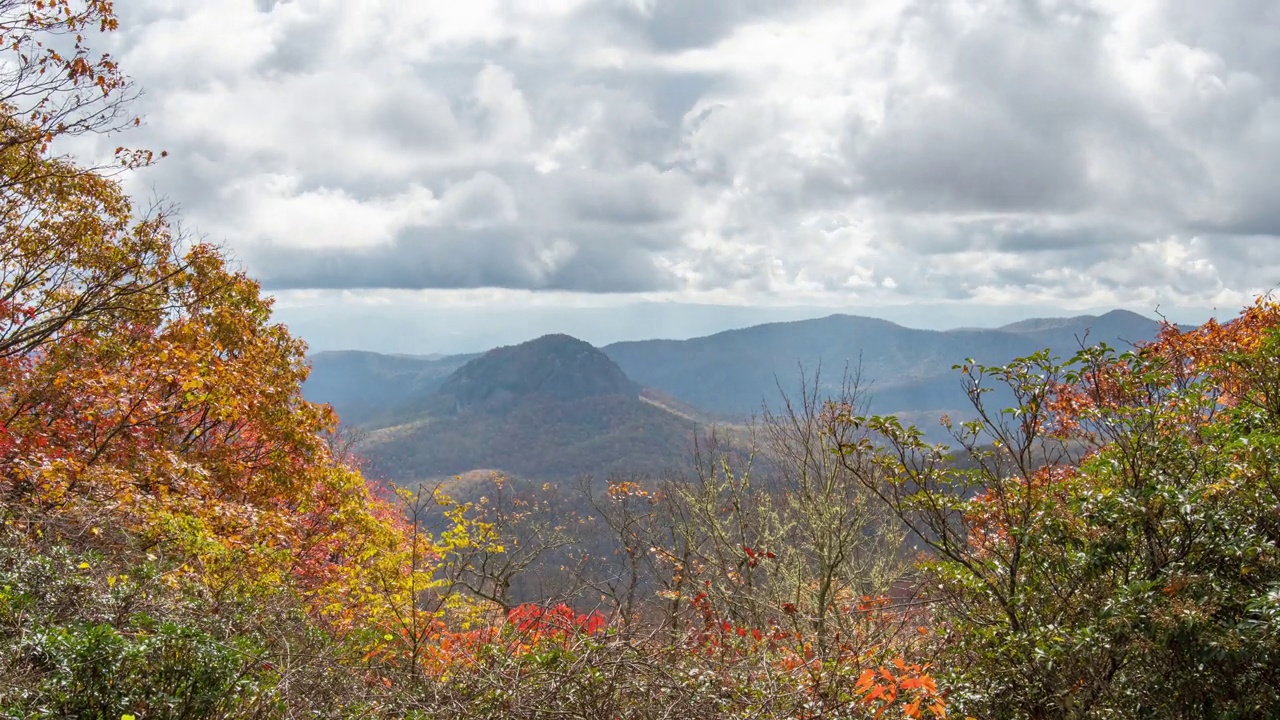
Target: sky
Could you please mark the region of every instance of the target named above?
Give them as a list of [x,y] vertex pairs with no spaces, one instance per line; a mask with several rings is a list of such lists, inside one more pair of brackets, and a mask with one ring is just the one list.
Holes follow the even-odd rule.
[[918,327],[998,324],[1023,317],[1123,307],[1186,322],[1231,313],[1280,282],[1280,4],[1272,0],[543,0],[523,2],[419,0],[127,0],[111,50],[142,89],[143,125],[127,141],[170,153],[166,160],[125,180],[137,198],[164,197],[180,206],[185,227],[222,246],[277,299],[277,314],[319,349],[350,347],[401,352],[456,352],[562,330],[598,343],[630,337],[686,336],[751,322],[849,312],[877,315]]

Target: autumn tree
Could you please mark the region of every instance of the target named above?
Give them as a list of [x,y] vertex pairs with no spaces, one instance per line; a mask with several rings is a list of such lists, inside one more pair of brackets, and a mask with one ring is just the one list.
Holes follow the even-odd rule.
[[[853,635],[868,627],[901,628],[905,617],[876,598],[854,597],[879,585],[867,553],[878,549],[862,505],[820,507],[854,501],[846,471],[812,430],[814,401],[778,426],[779,458],[797,469],[766,483],[739,454],[707,447],[688,486],[653,497],[618,487],[604,501],[651,513],[620,524],[633,560],[664,571],[662,603],[688,632],[640,632],[598,613],[558,604],[513,602],[514,580],[564,541],[562,524],[517,494],[459,503],[439,493],[392,492],[369,483],[353,465],[331,410],[302,399],[306,346],[271,318],[271,303],[254,280],[228,263],[218,249],[183,235],[165,210],[136,215],[111,171],[150,162],[152,155],[120,149],[110,167],[87,165],[58,154],[60,138],[127,127],[132,88],[112,59],[92,53],[88,37],[117,27],[110,1],[0,0],[0,51],[14,55],[0,75],[0,676],[0,714],[20,717],[201,718],[242,717],[667,717],[672,716],[859,717],[900,710],[909,717],[941,716],[946,706],[926,664],[907,661],[914,637]],[[449,522],[434,534],[409,514],[433,503]],[[642,602],[639,584],[629,583],[626,616]],[[680,540],[663,556],[658,531]]]
[[0,46],[6,53],[4,69],[0,71],[0,358],[26,353],[76,325],[109,324],[139,304],[162,302],[162,285],[179,263],[159,213],[131,227],[129,200],[104,175],[108,169],[135,167],[152,162],[152,153],[117,148],[112,166],[88,167],[52,153],[60,139],[91,133],[111,133],[140,122],[128,112],[136,92],[110,55],[95,54],[88,44],[92,36],[115,30],[118,25],[111,2],[60,0],[0,0]]
[[[6,709],[54,701],[61,683],[84,678],[52,661],[57,647],[80,642],[132,652],[124,638],[148,630],[156,615],[192,623],[175,628],[191,653],[252,635],[256,651],[236,656],[210,692],[242,675],[269,678],[293,678],[308,661],[276,657],[277,645],[311,644],[318,631],[344,649],[332,657],[347,663],[363,651],[395,640],[396,617],[411,605],[429,541],[411,534],[395,506],[385,501],[325,442],[336,421],[329,409],[303,401],[299,388],[307,373],[304,344],[275,322],[256,282],[228,265],[217,248],[182,237],[164,211],[138,216],[107,168],[86,166],[56,154],[59,138],[129,126],[130,84],[110,58],[92,55],[87,37],[116,28],[111,2],[0,2],[0,35],[9,60],[0,76],[0,515],[1,575],[14,579],[0,589],[5,643],[36,633],[51,633],[49,646],[13,646],[11,671],[28,673],[30,683],[8,687],[0,701]],[[39,576],[9,561],[26,555],[58,566],[61,557],[81,557],[72,572],[114,598],[99,615],[90,602],[68,603],[21,579]],[[152,156],[120,149],[115,168],[149,162]],[[123,691],[97,710],[120,716],[131,697]],[[147,620],[129,610],[145,576]],[[247,609],[253,606],[276,623],[260,623]],[[265,665],[243,666],[256,657],[272,657]],[[218,717],[228,709],[214,702],[208,712]],[[84,672],[106,672],[90,662]],[[102,663],[119,659],[103,650]]]
[[439,527],[440,578],[452,591],[465,593],[505,613],[522,602],[539,599],[550,599],[553,593],[566,591],[563,585],[552,591],[554,578],[538,578],[536,572],[543,562],[574,543],[567,519],[551,484],[536,485],[511,479],[499,473],[492,473],[464,489],[473,499],[463,500],[449,497],[440,485],[427,494],[440,511],[434,515],[424,514],[423,521]]
[[779,663],[779,693],[802,690],[819,713],[854,712],[874,690],[865,673],[890,668],[905,657],[927,654],[932,637],[920,632],[923,614],[904,597],[895,602],[888,596],[907,570],[902,534],[883,507],[841,460],[839,449],[861,431],[830,437],[832,414],[861,401],[856,376],[846,377],[833,398],[825,395],[820,374],[804,380],[799,396],[784,397],[780,410],[767,412],[749,431],[709,432],[698,440],[688,475],[656,482],[642,478],[613,480],[604,493],[591,495],[594,510],[617,544],[612,561],[596,572],[595,586],[621,613],[622,632],[644,637],[657,624],[674,643],[689,644],[727,664],[726,673],[757,651]]
[[[897,517],[932,549],[923,583],[947,630],[953,695],[960,709],[978,716],[1042,718],[1149,717],[1263,717],[1277,713],[1277,562],[1276,430],[1280,310],[1264,297],[1237,319],[1185,332],[1167,325],[1158,341],[1121,354],[1103,346],[1087,348],[1064,364],[1040,353],[1000,367],[960,366],[977,418],[954,428],[957,450],[924,442],[919,431],[888,419],[847,414],[836,424],[873,430],[877,438],[842,445],[843,460]],[[984,402],[995,384],[1009,389],[1017,406],[998,412]]]
[[[0,105],[5,119],[0,124],[0,154],[16,148],[33,147],[45,153],[61,138],[86,134],[108,134],[140,124],[141,119],[130,111],[137,94],[133,84],[110,55],[92,50],[92,40],[119,27],[112,0],[0,0],[0,46],[6,53],[6,63],[0,74]],[[60,173],[79,174],[105,170],[110,167],[129,168],[152,161],[151,151],[132,151],[118,147],[113,165],[94,167],[60,167]],[[7,188],[48,174],[49,168],[34,164],[9,167],[1,185]]]
[[820,369],[810,377],[802,375],[796,395],[783,394],[779,411],[765,410],[762,419],[763,446],[771,462],[779,514],[785,520],[784,536],[776,548],[775,579],[787,605],[795,608],[792,618],[802,618],[812,626],[818,655],[826,655],[842,638],[846,643],[859,636],[847,612],[868,597],[884,596],[907,572],[903,533],[879,502],[841,460],[840,449],[856,442],[865,431],[833,422],[833,416],[866,403],[859,372],[846,370],[834,394],[823,394],[823,378]]

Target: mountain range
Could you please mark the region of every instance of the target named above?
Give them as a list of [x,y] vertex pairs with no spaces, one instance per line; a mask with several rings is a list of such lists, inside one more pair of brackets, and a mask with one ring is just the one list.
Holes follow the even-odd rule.
[[967,400],[953,366],[971,358],[985,364],[1002,363],[1047,348],[1060,357],[1071,357],[1083,343],[1126,347],[1132,342],[1151,339],[1159,331],[1160,323],[1129,311],[1114,311],[1104,315],[1026,320],[994,329],[965,328],[943,331],[911,329],[885,320],[847,315],[834,315],[820,319],[761,325],[683,341],[654,340],[611,344],[603,349],[632,379],[709,412],[728,417],[742,417],[759,411],[763,403],[776,401],[780,390],[794,392],[799,376],[820,370],[828,385],[839,383],[845,371],[859,372],[869,397],[869,411],[887,413],[951,412],[967,408]]
[[1120,348],[1155,337],[1161,323],[1125,310],[1097,316],[1031,319],[992,329],[919,330],[878,319],[847,315],[759,325],[692,339],[621,342],[598,348],[566,335],[550,335],[482,354],[423,357],[352,351],[324,352],[312,356],[313,371],[303,390],[309,400],[332,403],[345,424],[362,428],[368,434],[359,447],[377,474],[402,482],[446,477],[478,469],[493,469],[532,479],[562,479],[582,474],[657,473],[683,463],[698,425],[739,423],[798,388],[802,377],[820,375],[819,392],[836,390],[847,371],[857,373],[868,398],[868,412],[897,414],[936,434],[936,417],[945,412],[962,418],[969,404],[953,366],[969,359],[992,365],[1047,348],[1057,357],[1069,357],[1083,345],[1101,342]]
[[[312,378],[321,381],[310,396],[332,403],[345,418],[342,402],[353,404],[367,433],[359,447],[376,475],[400,482],[441,479],[479,469],[499,470],[526,479],[566,479],[585,474],[599,476],[663,472],[673,459],[684,455],[697,427],[695,422],[631,380],[599,349],[567,335],[548,335],[519,345],[497,348],[477,357],[428,360],[416,367],[401,357],[391,360],[366,354],[323,354],[317,357]],[[367,396],[353,391],[368,386]]]

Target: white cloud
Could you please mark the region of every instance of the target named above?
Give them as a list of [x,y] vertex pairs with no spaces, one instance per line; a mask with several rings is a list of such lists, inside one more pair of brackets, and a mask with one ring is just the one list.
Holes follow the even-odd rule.
[[[896,0],[872,3],[643,0],[436,3],[228,0],[200,3],[141,0],[128,8],[117,54],[143,87],[148,126],[130,143],[168,149],[173,157],[130,181],[132,190],[164,192],[186,208],[187,222],[233,248],[261,276],[302,293],[309,284],[386,300],[402,289],[436,289],[454,303],[467,293],[539,292],[550,298],[623,290],[643,297],[756,304],[824,304],[976,301],[1007,305],[1208,304],[1247,297],[1280,281],[1280,117],[1280,12],[1270,0],[1217,3],[1099,0]],[[303,248],[316,257],[309,265],[294,261]]]
[[302,250],[321,250],[329,248],[369,248],[390,243],[398,232],[409,226],[427,224],[436,216],[446,213],[453,193],[447,193],[442,201],[438,201],[429,190],[415,184],[392,196],[372,198],[362,201],[340,188],[300,189],[297,177],[278,175],[265,175],[248,178],[228,185],[225,203],[242,211],[227,220],[238,236],[269,239],[282,246]]

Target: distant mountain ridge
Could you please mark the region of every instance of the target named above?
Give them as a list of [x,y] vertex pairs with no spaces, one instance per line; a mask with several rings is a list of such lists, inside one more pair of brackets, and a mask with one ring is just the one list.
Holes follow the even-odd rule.
[[370,460],[375,474],[401,482],[437,479],[481,468],[494,469],[529,479],[564,479],[586,474],[598,476],[630,472],[661,472],[684,458],[697,425],[689,416],[652,398],[641,399],[641,387],[627,378],[618,366],[596,347],[566,335],[548,335],[519,345],[500,347],[465,362],[444,378],[419,386],[416,395],[402,397],[398,404],[379,413],[360,449]]
[[1001,326],[995,329],[1007,332],[1023,334],[1050,331],[1057,329],[1071,327],[1092,320],[1099,319],[1092,316],[1030,318]]
[[1005,325],[995,329],[1005,332],[1034,337],[1058,344],[1070,341],[1087,339],[1093,342],[1105,342],[1112,346],[1153,339],[1162,326],[1161,322],[1127,310],[1114,310],[1102,315],[1084,315],[1066,318],[1032,318]]
[[659,340],[616,343],[602,348],[632,379],[706,411],[729,416],[745,416],[759,411],[763,402],[776,400],[780,389],[793,392],[800,372],[815,372],[820,367],[829,385],[838,382],[846,367],[860,370],[871,396],[872,411],[886,413],[913,413],[963,410],[968,404],[952,366],[970,358],[989,364],[1003,363],[1045,348],[1062,357],[1073,355],[1082,342],[1120,346],[1153,338],[1159,332],[1160,323],[1129,311],[1114,311],[1101,316],[1082,316],[1053,322],[1034,320],[994,329],[916,330],[880,319],[838,314],[819,319],[761,325],[688,340]]
[[304,392],[310,400],[333,403],[344,421],[372,431],[364,450],[395,479],[445,475],[483,467],[538,477],[655,469],[681,459],[699,421],[737,421],[759,412],[763,403],[776,404],[780,391],[794,393],[800,374],[822,368],[823,390],[834,391],[846,368],[860,369],[872,412],[895,413],[935,433],[940,413],[964,415],[969,404],[953,366],[969,358],[995,365],[1047,348],[1058,357],[1071,357],[1083,343],[1104,342],[1118,348],[1156,337],[1162,324],[1132,312],[1114,311],[1098,316],[1029,319],[992,329],[917,330],[879,319],[839,314],[817,319],[764,324],[687,340],[656,340],[615,343],[599,349],[568,335],[550,335],[478,355],[434,357],[393,356],[359,352],[318,353]]
[[449,374],[477,355],[429,356],[392,355],[353,350],[320,352],[309,357],[312,367],[311,373],[303,387],[304,396],[314,401],[332,404],[344,422],[351,425],[365,425],[376,422],[408,398],[422,396],[434,390]]

